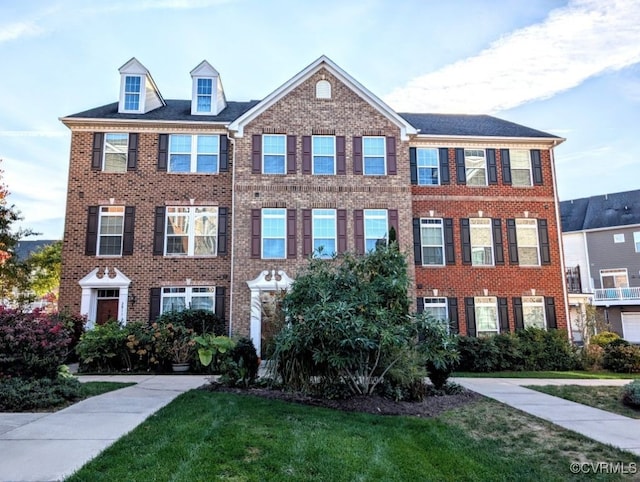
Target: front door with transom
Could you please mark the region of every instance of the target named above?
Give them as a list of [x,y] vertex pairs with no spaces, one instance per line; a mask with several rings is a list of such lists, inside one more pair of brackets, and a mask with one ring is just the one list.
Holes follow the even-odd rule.
[[102,325],[106,323],[110,320],[118,320],[119,289],[111,289],[109,290],[98,290],[97,300],[96,321],[97,325]]

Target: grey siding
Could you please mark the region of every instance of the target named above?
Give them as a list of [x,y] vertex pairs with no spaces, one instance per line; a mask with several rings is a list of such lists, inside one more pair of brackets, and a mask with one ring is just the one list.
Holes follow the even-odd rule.
[[[591,232],[587,232],[587,243],[590,266],[595,288],[598,289],[602,288],[600,277],[600,269],[617,269],[626,268],[628,272],[629,284],[630,287],[640,287],[640,253],[636,253],[633,236],[633,232],[640,232],[640,226],[630,227],[611,228],[607,230]],[[624,243],[614,243],[614,234],[624,234]]]

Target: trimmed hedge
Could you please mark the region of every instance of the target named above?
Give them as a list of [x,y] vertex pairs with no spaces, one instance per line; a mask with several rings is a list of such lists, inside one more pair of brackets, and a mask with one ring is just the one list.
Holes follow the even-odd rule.
[[8,378],[0,381],[0,412],[17,412],[22,411],[45,410],[77,400],[81,397],[81,384],[76,378],[61,378],[51,379],[47,378],[37,379]]

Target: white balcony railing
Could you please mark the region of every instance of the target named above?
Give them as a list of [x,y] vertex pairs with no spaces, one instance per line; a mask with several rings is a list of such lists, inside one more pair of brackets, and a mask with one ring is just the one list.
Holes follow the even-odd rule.
[[640,304],[640,287],[628,287],[624,288],[617,288],[595,289],[594,296],[594,302],[597,304],[606,304],[611,303],[622,304],[625,302],[632,302],[632,304]]

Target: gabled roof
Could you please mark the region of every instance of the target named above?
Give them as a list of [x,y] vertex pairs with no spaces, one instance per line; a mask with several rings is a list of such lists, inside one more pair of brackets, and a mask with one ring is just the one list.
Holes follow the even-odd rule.
[[228,123],[237,118],[259,102],[257,100],[245,102],[227,102],[227,107],[216,116],[210,115],[191,115],[191,100],[166,100],[166,105],[144,114],[118,113],[118,102],[109,104],[65,117],[60,120],[89,119],[120,120],[129,120],[157,122],[157,121],[210,122]]
[[136,75],[142,75],[146,77],[153,89],[160,103],[164,105],[165,101],[160,91],[150,73],[148,69],[140,62],[134,57],[133,57],[118,69],[121,75],[131,74]]
[[393,110],[385,103],[348,74],[327,57],[323,55],[270,94],[258,104],[230,124],[229,129],[236,131],[238,137],[242,137],[244,126],[286,95],[296,87],[305,81],[323,67],[354,91],[359,96],[400,128],[402,138],[406,139],[408,135],[417,133],[415,128]]
[[400,113],[399,115],[414,126],[418,131],[418,136],[460,136],[514,138],[540,138],[555,139],[559,141],[565,140],[554,135],[494,117],[487,115],[428,114],[418,113]]
[[560,210],[562,231],[567,232],[600,229],[640,224],[640,190],[635,190],[617,193],[601,195],[560,202]]
[[204,60],[194,68],[190,73],[191,77],[198,76],[211,77],[215,76],[219,76],[218,72],[208,61]]

